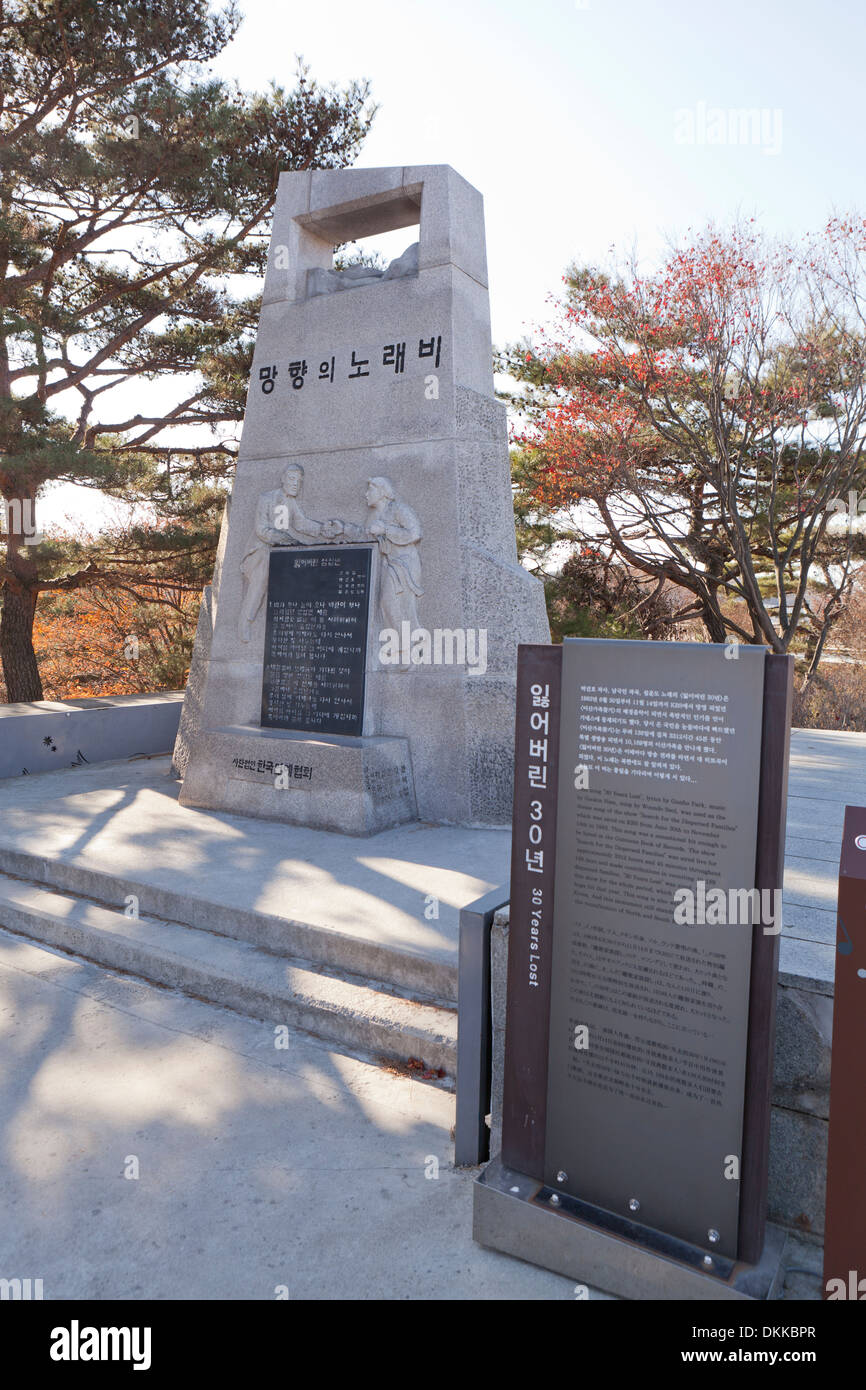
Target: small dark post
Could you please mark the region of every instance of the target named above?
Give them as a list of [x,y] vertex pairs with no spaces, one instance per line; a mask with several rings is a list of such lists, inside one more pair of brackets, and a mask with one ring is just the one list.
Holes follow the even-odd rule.
[[[846,806],[839,874],[836,962],[832,1046],[824,1270],[824,1297],[866,1299],[866,1094],[864,1090],[864,1056],[866,1052],[866,808]],[[843,1281],[844,1293],[837,1285],[828,1291],[828,1281]]]
[[[752,1264],[759,1260],[764,1243],[768,1190],[769,1134],[774,1045],[775,1011],[780,934],[767,934],[760,923],[755,926],[752,945],[748,1051],[746,1064],[740,1214],[738,1244],[740,1258]],[[755,887],[772,892],[783,887],[785,834],[794,659],[789,656],[768,654],[765,663],[761,766],[757,836]]]
[[455,1144],[455,1165],[474,1166],[488,1160],[490,1135],[486,1124],[491,1092],[491,1059],[490,934],[495,912],[509,901],[508,883],[466,906],[460,910],[457,1081]]

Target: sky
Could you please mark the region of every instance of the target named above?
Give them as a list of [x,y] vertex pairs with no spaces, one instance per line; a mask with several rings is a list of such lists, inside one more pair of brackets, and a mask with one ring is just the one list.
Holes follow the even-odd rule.
[[[819,227],[833,211],[866,210],[861,69],[866,33],[866,6],[859,0],[730,0],[712,5],[691,0],[449,0],[352,3],[348,0],[239,0],[245,21],[214,67],[221,76],[258,91],[273,81],[290,88],[299,54],[321,82],[368,78],[380,108],[358,162],[359,166],[449,163],[484,195],[493,339],[498,346],[517,340],[548,320],[569,262],[604,262],[613,247],[652,266],[669,242],[709,222],[752,216],[771,233],[790,236]],[[43,503],[47,523],[76,510],[76,488],[63,488]],[[389,254],[397,254],[414,236],[411,229],[392,235]],[[738,111],[758,113],[741,123]]]
[[[755,217],[772,232],[791,234],[819,225],[833,209],[866,208],[863,144],[862,56],[866,39],[866,6],[859,0],[750,0],[709,4],[693,0],[454,0],[351,3],[339,0],[304,5],[276,0],[240,0],[245,23],[218,63],[218,72],[258,89],[272,79],[290,86],[296,54],[302,54],[316,79],[341,82],[367,76],[380,109],[358,165],[449,163],[484,195],[494,342],[516,339],[547,315],[546,295],[559,290],[564,269],[572,259],[602,260],[612,244],[651,259],[674,237],[713,218],[725,223],[738,213]],[[764,113],[753,142],[712,116],[742,109]],[[722,134],[736,136],[736,143],[707,141]]]

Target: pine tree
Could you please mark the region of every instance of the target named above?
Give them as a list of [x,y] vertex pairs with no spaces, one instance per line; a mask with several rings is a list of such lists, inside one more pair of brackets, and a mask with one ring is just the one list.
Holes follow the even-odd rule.
[[[234,463],[232,424],[241,418],[277,179],[282,170],[343,166],[354,161],[374,114],[366,81],[340,89],[320,86],[300,64],[293,88],[250,95],[214,77],[206,67],[228,43],[240,22],[233,5],[218,13],[199,0],[0,0],[0,488],[5,514],[0,653],[9,700],[39,700],[43,694],[31,635],[39,592],[70,591],[87,585],[139,587],[169,572],[198,587],[212,551],[219,485]],[[38,501],[47,486],[72,481],[124,500],[150,503],[130,544],[84,547],[38,539]]]

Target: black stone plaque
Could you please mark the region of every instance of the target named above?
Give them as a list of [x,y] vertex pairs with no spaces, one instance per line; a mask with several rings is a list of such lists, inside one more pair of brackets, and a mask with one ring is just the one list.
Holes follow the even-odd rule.
[[569,640],[563,646],[560,746],[545,1162],[545,1181],[575,1196],[728,1257],[737,1255],[753,926],[751,893],[755,880],[765,650],[761,647],[676,643]]
[[330,734],[361,735],[363,722],[372,546],[274,549],[270,555],[261,710],[261,726]]

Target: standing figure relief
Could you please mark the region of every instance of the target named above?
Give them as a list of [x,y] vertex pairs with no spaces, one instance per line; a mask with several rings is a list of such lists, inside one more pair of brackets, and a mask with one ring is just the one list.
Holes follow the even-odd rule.
[[240,564],[245,583],[239,622],[241,640],[248,643],[267,591],[270,549],[274,548],[327,543],[375,542],[379,551],[380,567],[378,602],[381,627],[401,632],[401,624],[408,621],[411,630],[418,626],[417,598],[422,595],[420,545],[422,530],[416,513],[399,497],[391,479],[379,475],[368,480],[365,495],[367,516],[362,524],[334,519],[319,521],[306,516],[300,504],[304,473],[300,464],[290,464],[283,473],[280,488],[260,494],[256,508],[255,540]]

